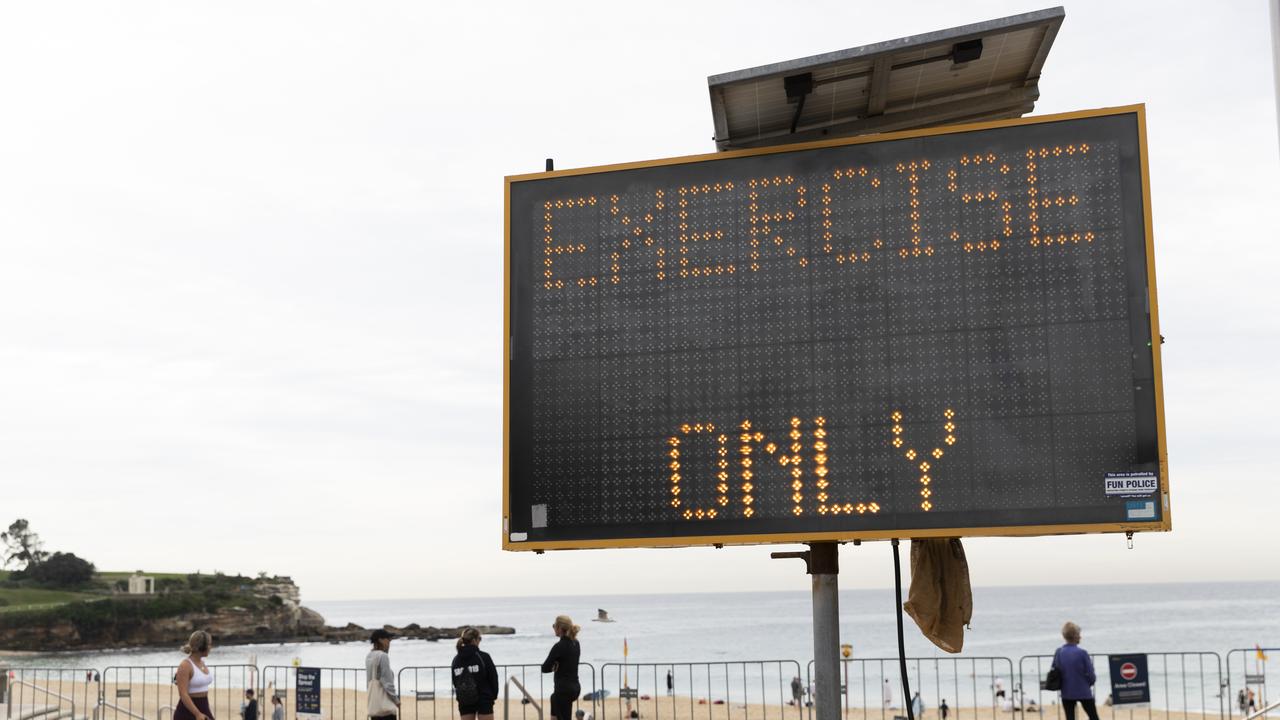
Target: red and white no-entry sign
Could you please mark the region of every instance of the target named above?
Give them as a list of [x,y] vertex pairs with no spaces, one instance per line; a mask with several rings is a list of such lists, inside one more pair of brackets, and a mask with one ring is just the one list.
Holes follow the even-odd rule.
[[1125,662],[1120,667],[1120,675],[1125,680],[1134,680],[1138,674],[1136,665],[1131,662]]

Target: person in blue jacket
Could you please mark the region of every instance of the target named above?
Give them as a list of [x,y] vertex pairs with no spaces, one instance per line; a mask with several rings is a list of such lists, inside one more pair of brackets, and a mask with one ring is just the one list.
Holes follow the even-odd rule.
[[1093,689],[1096,679],[1094,667],[1088,652],[1079,646],[1081,638],[1081,628],[1073,622],[1068,621],[1063,626],[1062,633],[1065,643],[1054,653],[1053,666],[1057,668],[1061,676],[1061,694],[1066,720],[1074,720],[1077,703],[1081,705],[1090,720],[1098,720]]

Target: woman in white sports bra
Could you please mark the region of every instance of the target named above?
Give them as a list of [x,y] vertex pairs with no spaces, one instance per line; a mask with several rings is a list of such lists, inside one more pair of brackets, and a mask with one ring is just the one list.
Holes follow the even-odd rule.
[[212,637],[207,631],[195,631],[190,637],[188,643],[180,649],[189,656],[179,664],[175,679],[179,692],[180,700],[173,716],[174,720],[215,720],[209,705],[208,694],[214,678],[205,661],[212,648]]

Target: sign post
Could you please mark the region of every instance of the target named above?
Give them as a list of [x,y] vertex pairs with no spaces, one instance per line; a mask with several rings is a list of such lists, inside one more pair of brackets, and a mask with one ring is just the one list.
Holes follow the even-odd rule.
[[809,544],[809,572],[811,576],[815,677],[815,695],[814,700],[817,720],[837,720],[841,717],[839,667],[839,642],[838,553],[839,545],[833,541]]
[[1147,654],[1128,654],[1126,655],[1108,655],[1110,673],[1112,705],[1150,704],[1150,692],[1147,659]]

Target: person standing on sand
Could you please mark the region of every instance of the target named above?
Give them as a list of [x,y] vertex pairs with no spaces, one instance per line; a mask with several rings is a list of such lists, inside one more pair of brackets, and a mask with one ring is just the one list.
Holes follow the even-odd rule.
[[578,674],[578,667],[581,653],[579,643],[576,638],[581,626],[574,624],[569,616],[561,615],[555,619],[552,628],[558,640],[549,653],[541,667],[542,673],[553,673],[553,692],[551,698],[551,715],[557,720],[573,720],[572,705],[581,692]]
[[[371,633],[370,640],[372,648],[366,657],[366,680],[369,687],[368,701],[369,707],[369,717],[394,717],[400,705],[400,700],[396,691],[395,680],[388,655],[392,634],[384,629],[376,629]],[[380,698],[375,699],[375,682],[394,706],[388,713]]]
[[475,627],[467,627],[461,633],[456,645],[457,653],[451,664],[452,682],[458,703],[460,720],[492,720],[499,684],[495,664],[488,654],[479,650],[482,635]]
[[940,701],[939,710],[941,720],[947,720],[949,713],[949,706],[948,706],[945,698]]
[[249,689],[245,691],[245,698],[241,705],[240,716],[243,720],[258,720],[258,706],[254,689]]
[[800,676],[793,676],[790,686],[792,697],[791,704],[797,707],[803,707],[803,695],[804,689]]
[[669,669],[666,675],[666,686],[668,695],[674,695],[674,679],[673,670]]
[[212,637],[207,631],[195,631],[189,638],[188,643],[180,649],[187,656],[180,664],[175,675],[175,680],[179,693],[179,703],[173,714],[173,720],[215,720],[208,702],[208,694],[213,681],[213,677],[205,662],[212,649]]
[[1066,720],[1074,720],[1076,704],[1082,705],[1089,720],[1099,720],[1092,689],[1096,679],[1093,663],[1087,651],[1079,647],[1081,636],[1081,628],[1073,622],[1068,621],[1062,628],[1062,633],[1065,643],[1055,652],[1052,666],[1057,668],[1061,676],[1061,694]]
[[273,707],[272,708],[271,720],[284,720],[284,710],[281,698],[273,693],[271,701]]

